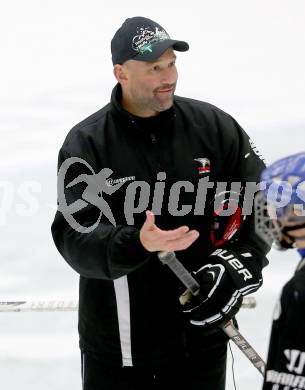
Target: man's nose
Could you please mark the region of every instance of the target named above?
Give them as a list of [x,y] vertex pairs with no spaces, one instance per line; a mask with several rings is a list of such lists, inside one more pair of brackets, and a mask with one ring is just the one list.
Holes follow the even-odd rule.
[[162,73],[161,83],[164,84],[175,84],[176,82],[177,76],[177,72],[175,68],[165,68]]

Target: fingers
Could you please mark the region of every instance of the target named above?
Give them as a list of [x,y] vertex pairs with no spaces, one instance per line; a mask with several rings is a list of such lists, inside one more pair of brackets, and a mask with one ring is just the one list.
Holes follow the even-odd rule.
[[179,239],[189,232],[189,227],[187,226],[182,226],[178,228],[177,229],[165,231],[166,230],[161,230],[163,237],[167,240],[175,240]]
[[145,223],[146,223],[148,228],[152,228],[155,224],[155,217],[153,212],[148,210],[146,212],[146,219]]
[[159,229],[155,223],[155,216],[153,212],[146,210],[146,219],[140,231],[140,240],[145,249],[152,252],[155,251],[177,251],[186,249],[199,237],[199,233],[194,230],[190,230],[188,226],[182,226],[176,229],[170,230],[163,230]]
[[148,230],[151,230],[158,229],[160,233],[165,240],[175,240],[180,238],[186,233],[190,230],[187,226],[182,226],[176,229],[165,231],[167,230],[162,230],[157,228],[155,224],[155,216],[153,212],[149,210],[146,210],[146,219],[144,223],[144,228]]
[[191,230],[184,234],[179,238],[175,240],[167,240],[164,244],[166,248],[166,249],[163,250],[170,251],[178,251],[187,249],[190,246],[194,243],[199,236],[199,232],[195,230]]

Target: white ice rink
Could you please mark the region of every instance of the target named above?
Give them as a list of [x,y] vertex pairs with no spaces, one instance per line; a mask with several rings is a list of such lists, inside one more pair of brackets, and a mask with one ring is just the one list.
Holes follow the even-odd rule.
[[[56,201],[56,176],[57,154],[68,130],[75,124],[107,103],[116,80],[112,75],[110,40],[115,31],[127,17],[140,15],[155,19],[175,38],[189,41],[190,51],[178,54],[177,65],[180,77],[176,94],[210,102],[233,115],[253,139],[269,163],[287,154],[305,150],[305,4],[304,0],[189,1],[180,6],[179,1],[125,2],[119,0],[112,6],[102,0],[97,1],[57,0],[1,1],[0,23],[0,223],[0,301],[36,299],[78,299],[78,278],[60,256],[54,246],[50,232]],[[36,390],[81,390],[76,313],[0,313],[0,388],[7,390],[27,389]],[[239,317],[241,331],[265,359],[266,355],[273,307],[281,286],[292,273],[297,261],[297,254],[271,252],[269,257],[271,264],[264,272],[265,284],[256,295],[258,306],[255,310],[241,310]],[[237,390],[258,390],[262,387],[260,375],[241,354],[233,347]],[[234,390],[229,366],[227,390]]]

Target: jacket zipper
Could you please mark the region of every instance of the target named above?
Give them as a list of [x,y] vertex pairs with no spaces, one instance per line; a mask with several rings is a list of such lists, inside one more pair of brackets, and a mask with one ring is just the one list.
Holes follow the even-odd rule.
[[157,141],[156,137],[154,133],[150,133],[151,141],[154,145],[155,143],[156,145]]

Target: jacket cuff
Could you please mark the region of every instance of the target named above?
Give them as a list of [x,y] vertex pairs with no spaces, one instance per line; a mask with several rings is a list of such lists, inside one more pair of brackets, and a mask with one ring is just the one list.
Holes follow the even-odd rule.
[[140,230],[134,227],[130,227],[128,232],[125,236],[124,243],[126,245],[123,245],[127,253],[126,252],[127,257],[132,259],[133,258],[137,263],[138,261],[142,262],[148,259],[155,252],[151,252],[146,249],[145,249],[140,240]]
[[153,254],[153,252],[151,252],[145,249],[140,240],[140,230],[136,228],[132,227],[127,240],[128,240],[128,251],[130,251],[130,255],[137,259],[141,260],[145,260]]

